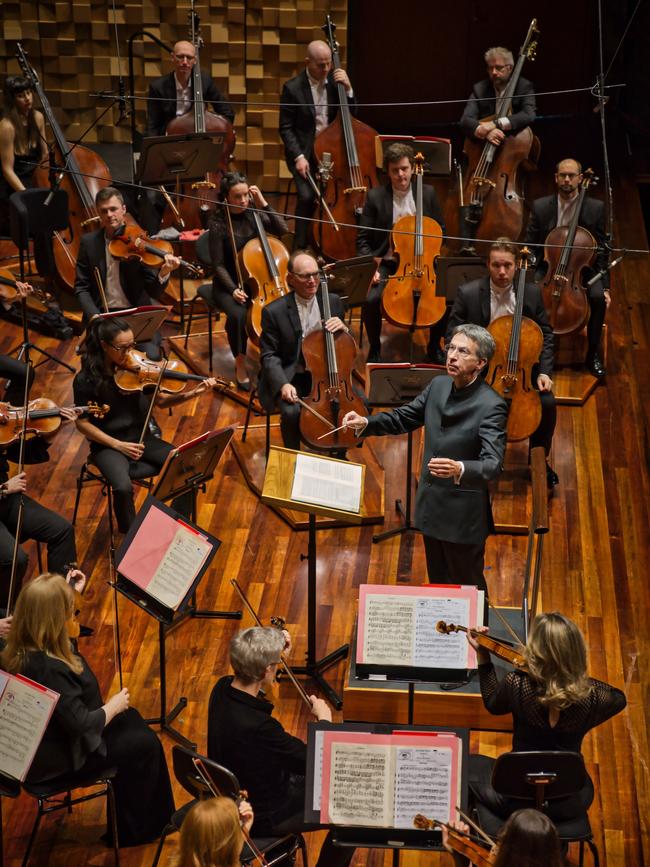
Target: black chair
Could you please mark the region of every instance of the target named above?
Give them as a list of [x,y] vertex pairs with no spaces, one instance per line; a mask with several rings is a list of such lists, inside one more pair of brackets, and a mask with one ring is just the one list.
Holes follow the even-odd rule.
[[[213,316],[216,322],[220,320],[220,313],[212,298],[212,281],[199,285],[196,295],[191,299],[185,336],[184,347],[187,348],[193,320],[195,316],[195,306],[197,301],[203,301],[207,310],[208,328],[208,335],[209,373],[213,373]],[[212,272],[212,266],[209,249],[209,231],[205,231],[197,240],[195,246],[196,257],[203,268],[207,278]]]
[[[166,838],[169,834],[180,830],[183,820],[191,808],[200,800],[212,797],[212,793],[195,767],[193,759],[199,758],[209,770],[211,780],[221,795],[237,799],[241,788],[235,775],[224,767],[194,751],[181,746],[173,746],[172,751],[172,759],[175,776],[178,781],[193,799],[173,814],[169,824],[164,828],[151,867],[157,867]],[[254,838],[255,845],[265,856],[270,865],[293,857],[299,848],[302,854],[303,867],[308,867],[306,845],[302,834],[289,834],[282,837]],[[241,861],[246,864],[254,860],[254,856],[246,843],[241,855]]]
[[20,794],[21,789],[19,781],[0,773],[0,867],[4,867],[4,846],[3,833],[2,810],[2,798],[9,798],[16,799]]
[[[572,797],[578,794],[587,780],[587,774],[581,754],[571,752],[535,751],[531,752],[511,752],[500,755],[495,762],[492,774],[492,787],[500,796],[520,802],[519,808],[533,807],[542,812],[546,812],[550,802]],[[579,842],[579,866],[584,864],[584,845],[589,846],[595,867],[599,867],[599,853],[594,841],[588,816],[586,810],[569,819],[554,822],[562,843]],[[487,834],[495,838],[504,823],[504,819],[493,812],[478,800],[475,805],[480,825]]]
[[[119,845],[116,818],[114,789],[112,781],[118,772],[115,768],[109,768],[102,772],[100,776],[85,774],[81,772],[68,774],[43,783],[23,783],[23,790],[38,801],[37,814],[22,863],[22,867],[27,867],[32,848],[35,841],[42,816],[65,808],[71,814],[73,805],[105,796],[113,843],[114,863],[119,866]],[[101,787],[98,791],[72,798],[72,790],[90,788],[97,786]]]
[[[29,251],[30,241],[34,240],[34,254],[37,271],[41,276],[48,277],[53,275],[56,270],[54,263],[51,240],[53,232],[65,230],[69,224],[67,191],[59,189],[52,192],[47,189],[35,188],[13,193],[9,198],[10,230],[12,239],[19,251],[21,280],[25,275],[25,258],[29,259]],[[45,204],[51,194],[49,202]]]

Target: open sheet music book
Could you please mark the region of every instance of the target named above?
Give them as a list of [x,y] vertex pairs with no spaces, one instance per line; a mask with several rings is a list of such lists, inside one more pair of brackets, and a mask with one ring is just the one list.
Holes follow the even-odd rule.
[[300,502],[337,509],[354,513],[359,513],[361,505],[361,493],[363,473],[362,465],[346,461],[335,460],[299,453],[296,457],[295,471],[291,499]]
[[0,670],[0,772],[21,782],[25,779],[59,697],[59,694],[21,675],[14,675]]

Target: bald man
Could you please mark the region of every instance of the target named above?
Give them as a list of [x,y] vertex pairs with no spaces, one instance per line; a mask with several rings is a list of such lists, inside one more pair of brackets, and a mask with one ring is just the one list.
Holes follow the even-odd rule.
[[303,249],[307,246],[309,223],[304,218],[313,217],[315,197],[306,177],[309,170],[316,180],[317,161],[313,152],[314,140],[335,118],[339,108],[337,83],[344,84],[349,102],[354,103],[352,87],[346,72],[341,67],[332,73],[332,57],[330,49],[323,40],[315,40],[308,44],[304,70],[283,85],[279,122],[279,131],[284,144],[287,165],[295,180],[297,193],[295,243],[293,249]]

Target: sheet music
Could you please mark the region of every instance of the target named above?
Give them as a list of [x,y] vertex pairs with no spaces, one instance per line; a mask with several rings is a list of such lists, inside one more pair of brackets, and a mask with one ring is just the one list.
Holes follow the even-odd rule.
[[26,679],[0,672],[0,689],[2,693],[0,700],[0,772],[22,782],[25,778],[44,733],[59,695],[53,691],[45,688]]
[[313,800],[312,807],[314,811],[320,811],[321,807],[322,780],[323,764],[324,730],[317,730],[314,735],[315,746],[314,749],[314,772],[313,795]]
[[412,663],[413,655],[413,638],[415,618],[415,610],[413,600],[399,595],[377,595],[368,597],[366,604],[363,649],[363,658],[365,662],[375,664],[398,665],[402,664],[407,665]]
[[178,523],[174,537],[157,567],[146,589],[149,594],[171,609],[178,607],[209,554],[212,547],[209,541],[194,531]]
[[391,807],[392,795],[391,748],[387,746],[349,743],[333,743],[331,751],[331,763],[328,813],[330,822],[340,825],[356,825],[372,827],[386,827],[391,823],[392,811]]
[[296,456],[295,472],[291,495],[291,499],[301,502],[333,508],[356,513],[360,511],[362,476],[362,466],[351,462],[337,462],[301,453]]
[[451,749],[416,748],[396,747],[394,813],[393,823],[395,828],[413,828],[413,818],[418,813],[447,822],[451,815],[451,773],[452,753]]
[[451,598],[431,597],[415,599],[415,628],[413,634],[413,648],[414,664],[419,666],[455,669],[463,669],[468,667],[468,654],[470,647],[463,633],[440,634],[436,629],[438,621],[464,625],[469,623],[470,615],[470,598]]

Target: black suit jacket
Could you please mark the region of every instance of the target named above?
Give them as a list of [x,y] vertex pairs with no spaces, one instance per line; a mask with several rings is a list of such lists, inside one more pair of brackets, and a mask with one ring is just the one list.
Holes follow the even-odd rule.
[[[544,254],[543,245],[548,234],[557,224],[557,194],[540,198],[534,201],[532,207],[526,233],[526,243],[533,248],[537,264],[537,274],[540,279],[546,270],[543,260]],[[586,196],[582,205],[579,221],[579,226],[583,227],[593,235],[598,245],[595,261],[596,271],[606,267],[608,260],[607,253],[604,246],[606,241],[605,232],[605,207],[603,202]],[[602,284],[605,288],[609,287],[609,272],[602,278]],[[588,268],[585,272],[586,281],[595,272]]]
[[[262,331],[260,341],[260,347],[262,371],[259,383],[259,397],[263,407],[268,411],[273,410],[281,388],[285,384],[291,382],[296,372],[301,355],[302,339],[302,330],[294,293],[290,292],[262,309]],[[342,318],[344,313],[343,303],[338,295],[329,293],[331,315]],[[322,317],[324,316],[321,289],[317,294],[317,300]]]
[[[493,115],[496,110],[496,93],[492,84],[487,78],[476,83],[465,106],[460,122],[461,128],[466,135],[472,137],[481,119]],[[512,133],[516,133],[533,123],[536,117],[536,104],[533,84],[529,81],[520,77],[516,87],[512,103],[512,112],[509,116]]]
[[[388,250],[390,239],[390,231],[380,231],[393,229],[393,194],[391,183],[369,189],[361,218],[357,239],[357,251],[359,255],[371,255],[377,257],[383,257]],[[423,215],[438,221],[444,233],[445,226],[441,208],[435,190],[431,185],[423,184]],[[415,197],[415,180],[411,180],[414,197]]]
[[[173,72],[154,80],[150,85],[148,95],[146,136],[165,136],[167,124],[176,116],[176,86]],[[207,72],[201,71],[201,78],[205,104],[211,104],[215,112],[225,117],[232,123],[234,122],[234,112],[229,102],[226,101]]]
[[[294,168],[296,158],[302,153],[306,159],[313,161],[316,117],[312,94],[306,70],[302,70],[297,76],[285,83],[282,90],[279,120],[279,131],[285,147],[285,159],[290,169]],[[339,109],[338,87],[331,77],[327,81],[328,123],[333,121]],[[348,100],[354,114],[354,96]]]
[[[75,284],[75,294],[83,312],[85,321],[104,310],[99,289],[94,272],[96,266],[99,270],[103,286],[106,286],[106,263],[104,230],[100,229],[82,236],[76,265]],[[122,260],[120,264],[120,278],[123,290],[131,305],[135,307],[149,305],[161,295],[168,281],[160,282],[158,278],[158,271],[143,265],[136,260]]]
[[[456,326],[468,323],[488,327],[490,320],[490,288],[489,277],[474,280],[459,286],[450,315],[447,330],[447,340],[449,341]],[[543,333],[543,345],[539,360],[539,373],[551,375],[553,369],[554,351],[554,340],[553,331],[548,319],[539,287],[532,283],[526,283],[524,293],[523,314],[538,324]]]
[[[401,434],[425,426],[423,459],[416,500],[415,523],[424,535],[453,543],[480,544],[493,529],[493,524],[489,499],[488,482],[499,474],[503,461],[506,439],[507,404],[480,376],[469,387],[457,391],[452,388],[453,380],[446,374],[434,378],[423,392],[409,404],[392,411],[371,415],[363,435]],[[435,456],[462,461],[465,468],[459,486],[450,478],[436,478],[430,474],[426,464]]]

